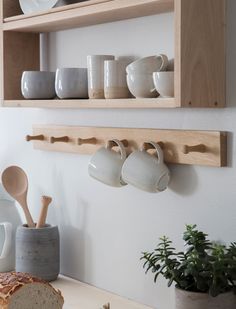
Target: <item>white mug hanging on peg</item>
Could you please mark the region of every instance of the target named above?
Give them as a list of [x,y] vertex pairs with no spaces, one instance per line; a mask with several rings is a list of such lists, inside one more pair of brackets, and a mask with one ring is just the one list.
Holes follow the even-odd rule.
[[[168,186],[170,179],[170,173],[168,168],[164,162],[164,157],[163,152],[161,148],[157,143],[151,141],[149,142],[145,142],[140,150],[137,150],[130,154],[130,155],[126,160],[122,168],[122,178],[125,182],[134,186],[140,189],[151,193],[155,193],[164,191]],[[146,151],[151,148],[155,148],[155,154],[150,154]]]
[[[127,184],[122,180],[121,173],[122,166],[127,156],[124,144],[120,140],[114,139],[107,142],[107,145],[100,148],[95,153],[92,157],[89,164],[88,168],[88,172],[90,176],[99,181],[110,186],[117,187],[121,187]],[[113,150],[112,148],[118,145],[119,152]]]

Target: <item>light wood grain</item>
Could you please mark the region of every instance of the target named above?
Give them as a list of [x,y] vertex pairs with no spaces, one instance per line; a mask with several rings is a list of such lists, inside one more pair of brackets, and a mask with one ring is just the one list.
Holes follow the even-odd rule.
[[109,302],[111,309],[155,309],[119,296],[112,293],[92,286],[72,279],[64,276],[60,276],[59,279],[51,283],[55,288],[60,289],[65,300],[64,309],[99,309],[103,307],[103,305]]
[[71,28],[80,27],[97,24],[139,17],[144,16],[152,15],[169,11],[173,11],[174,5],[174,0],[134,0],[130,1],[124,0],[114,0],[106,2],[82,7],[76,7],[72,9],[53,12],[47,14],[34,16],[32,17],[19,19],[15,21],[5,22],[2,28],[6,31],[12,30],[16,31],[37,32],[45,32],[62,30]]
[[225,71],[226,67],[225,60],[225,46],[226,0],[175,0],[175,92],[176,102],[180,102],[181,107],[224,107],[226,99],[226,85]]
[[[226,145],[227,135],[225,132],[213,131],[200,131],[178,130],[141,129],[131,128],[112,128],[90,127],[58,126],[42,125],[36,125],[32,128],[35,135],[42,134],[46,137],[44,141],[33,141],[35,149],[50,151],[66,152],[84,154],[92,154],[100,147],[107,144],[108,141],[114,139],[122,140],[126,139],[128,142],[127,152],[129,153],[134,150],[142,147],[143,143],[151,141],[159,143],[162,142],[164,154],[166,162],[181,164],[190,164],[214,166],[226,166],[227,149]],[[183,147],[186,145],[194,146],[192,145],[204,144],[206,147],[206,152],[202,153],[198,152],[191,152],[187,154],[183,154]],[[64,135],[70,138],[69,143],[60,143],[50,144],[50,136],[60,137]],[[95,137],[98,143],[94,144],[77,145],[78,138],[90,138],[91,136]]]
[[6,100],[3,102],[3,106],[8,107],[27,107],[50,108],[69,108],[90,109],[103,108],[107,109],[112,108],[110,109],[117,108],[115,109],[124,108],[130,108],[130,109],[134,108],[138,109],[153,108],[175,108],[176,106],[174,98],[156,98],[152,99],[149,98],[145,99],[104,99],[74,100]]
[[44,226],[46,222],[47,215],[48,209],[49,204],[52,202],[52,198],[48,196],[42,196],[41,201],[42,205],[40,213],[39,219],[36,225],[36,228],[40,228],[44,227]]
[[[51,9],[40,12],[33,13],[29,14],[22,14],[22,12],[19,13],[21,14],[17,14],[11,15],[11,17],[4,18],[3,22],[8,22],[25,19],[34,17],[46,15],[52,13],[58,12],[62,12],[73,9],[92,5],[106,2],[110,1],[114,1],[112,0],[88,0],[90,1],[80,2],[64,6],[56,7],[55,7]],[[8,1],[10,0],[6,0],[4,1]],[[14,2],[16,1],[14,0],[13,0]]]
[[39,70],[40,66],[39,47],[39,35],[31,33],[24,33],[11,32],[7,33],[3,33],[3,49],[1,54],[3,55],[3,95],[4,99],[22,99],[21,90],[21,80],[22,72],[26,70]]

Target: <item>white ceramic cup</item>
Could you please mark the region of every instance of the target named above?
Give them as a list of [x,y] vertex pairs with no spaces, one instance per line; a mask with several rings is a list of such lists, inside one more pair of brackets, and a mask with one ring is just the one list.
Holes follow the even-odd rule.
[[128,74],[127,77],[127,83],[129,90],[134,97],[139,98],[153,98],[158,96],[158,94],[155,88],[153,80],[152,74]]
[[57,96],[62,99],[77,98],[88,98],[88,86],[87,69],[85,68],[61,68],[56,70],[55,88]]
[[127,62],[120,60],[106,60],[104,63],[104,94],[106,99],[126,98],[130,98],[130,93],[127,85],[126,76],[126,70]]
[[[108,142],[106,147],[101,147],[92,157],[89,163],[88,170],[89,175],[99,181],[110,186],[117,187],[121,187],[127,184],[122,180],[121,176],[121,172],[122,166],[126,158],[126,151],[124,146],[122,142],[118,140],[114,139],[114,140]],[[114,142],[119,148],[119,153],[113,150],[110,142]]]
[[21,82],[21,92],[25,99],[51,99],[55,97],[56,96],[55,89],[55,73],[53,72],[41,71],[24,71],[22,75]]
[[11,223],[9,222],[1,222],[0,225],[0,242],[1,246],[0,255],[0,272],[5,272],[12,271],[14,267],[14,265],[12,265],[12,260],[11,256],[13,253],[12,245],[13,247],[13,228]]
[[88,86],[89,98],[92,99],[103,99],[105,98],[104,93],[104,61],[107,60],[113,60],[116,58],[112,55],[91,55],[87,56],[88,79]]
[[155,155],[149,154],[144,148],[140,150],[134,151],[126,160],[123,165],[122,170],[122,178],[125,182],[134,186],[142,190],[153,193],[164,191],[167,187],[170,179],[170,173],[168,167],[164,164],[163,153],[159,145],[153,142],[148,142],[155,148],[156,152]]
[[154,72],[153,75],[153,81],[156,89],[159,93],[161,97],[174,97],[174,72]]
[[165,71],[168,65],[169,61],[167,56],[163,54],[152,56],[142,58],[135,61],[130,64],[126,67],[126,70],[127,74],[152,74],[153,72],[160,71]]

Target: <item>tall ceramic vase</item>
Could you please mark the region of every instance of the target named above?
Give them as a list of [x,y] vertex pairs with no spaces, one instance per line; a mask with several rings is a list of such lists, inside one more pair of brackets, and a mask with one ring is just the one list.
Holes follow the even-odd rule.
[[176,309],[235,309],[236,307],[236,295],[232,293],[234,292],[229,292],[221,294],[216,297],[213,297],[206,293],[202,293],[190,292],[186,291],[176,288],[175,291]]

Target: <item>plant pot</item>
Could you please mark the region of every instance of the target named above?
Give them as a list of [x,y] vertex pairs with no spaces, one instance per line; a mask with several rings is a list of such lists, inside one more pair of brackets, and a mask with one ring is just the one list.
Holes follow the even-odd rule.
[[229,292],[221,294],[216,297],[213,297],[206,293],[199,293],[186,291],[178,288],[176,288],[175,291],[175,301],[176,303],[175,308],[178,309],[231,309],[235,309],[236,307],[236,295],[232,293],[234,292]]

